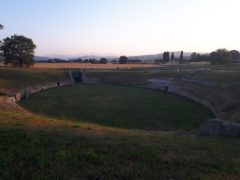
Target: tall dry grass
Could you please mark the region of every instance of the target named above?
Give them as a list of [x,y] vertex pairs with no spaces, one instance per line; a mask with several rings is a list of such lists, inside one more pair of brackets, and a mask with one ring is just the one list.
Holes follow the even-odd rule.
[[124,69],[141,68],[147,68],[158,67],[161,65],[151,64],[89,64],[71,63],[37,63],[32,67],[37,68],[43,68],[60,69],[68,68],[83,69],[119,69]]

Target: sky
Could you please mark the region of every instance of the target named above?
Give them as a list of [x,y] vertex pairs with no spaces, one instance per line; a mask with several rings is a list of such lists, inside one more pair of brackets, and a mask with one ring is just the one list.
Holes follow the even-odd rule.
[[235,49],[240,50],[240,25],[239,21],[240,15],[240,0],[0,0],[0,24],[4,24],[4,29],[0,31],[0,39],[10,36],[14,34],[23,35],[32,39],[37,47],[36,54],[41,56],[58,55],[76,56],[83,55],[99,55],[106,56],[155,54],[165,51],[178,51],[183,50],[186,52],[210,52],[220,48]]

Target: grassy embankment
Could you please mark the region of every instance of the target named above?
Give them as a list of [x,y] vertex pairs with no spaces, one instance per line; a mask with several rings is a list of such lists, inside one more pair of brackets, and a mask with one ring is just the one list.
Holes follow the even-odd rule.
[[216,179],[238,179],[240,176],[240,141],[236,138],[210,137],[201,137],[193,135],[187,136],[181,136],[168,133],[145,132],[112,128],[74,121],[53,119],[21,111],[18,112],[0,107],[0,173],[1,179],[67,179],[71,178],[76,179],[83,177],[89,178],[112,179]]
[[212,137],[199,137],[194,135],[188,136],[179,136],[169,133],[158,133],[131,131],[109,128],[81,123],[65,121],[18,112],[9,112],[0,110],[0,119],[6,122],[1,122],[0,131],[0,165],[1,167],[0,172],[2,179],[44,179],[48,178],[53,179],[64,179],[84,177],[110,179],[160,179],[169,178],[189,179],[193,178],[224,179],[237,179],[240,175],[240,143],[238,139],[234,138]]
[[37,69],[27,68],[15,68],[7,67],[9,68],[4,67],[0,67],[0,94],[8,94],[8,93],[13,91],[16,89],[28,86],[30,86],[46,82],[56,81],[68,79],[65,75],[63,70],[40,69],[36,70]]
[[207,71],[203,73],[198,74],[192,77],[195,79],[212,82],[225,88],[229,90],[235,95],[240,98],[240,66],[238,65],[234,66],[224,67],[216,67],[209,71]]
[[238,122],[240,122],[240,76],[240,66],[238,65],[233,65],[235,66],[231,66],[223,67],[219,66],[215,67],[210,70],[193,76],[192,78],[194,79],[212,82],[216,84],[224,89],[230,94],[234,97],[235,101],[239,103],[234,107],[235,109],[231,119],[233,119]]

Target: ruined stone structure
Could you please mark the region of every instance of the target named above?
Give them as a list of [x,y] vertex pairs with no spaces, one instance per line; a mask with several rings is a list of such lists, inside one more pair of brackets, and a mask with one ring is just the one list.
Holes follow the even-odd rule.
[[240,137],[240,124],[238,123],[233,123],[231,122],[218,119],[208,120],[201,128],[200,126],[199,133],[201,135],[218,136],[227,136]]
[[236,124],[232,124],[231,122],[219,120],[219,119],[226,119],[231,121],[231,113],[240,109],[233,109],[235,108],[239,108],[238,104],[232,96],[222,89],[212,84],[204,82],[200,82],[196,81],[190,82],[186,79],[176,81],[175,79],[171,78],[161,78],[143,79],[136,77],[130,77],[98,76],[98,74],[93,76],[89,76],[85,71],[75,71],[71,73],[71,79],[66,81],[52,82],[42,84],[30,87],[26,87],[18,90],[13,96],[6,97],[0,96],[0,104],[14,104],[18,101],[24,98],[28,98],[31,94],[39,92],[47,89],[60,87],[80,83],[88,85],[95,84],[111,84],[125,86],[129,86],[159,90],[176,94],[185,97],[203,105],[211,109],[215,116],[218,120],[214,120],[207,122],[207,124],[203,125],[199,131],[201,135],[223,135],[240,136],[240,125]]

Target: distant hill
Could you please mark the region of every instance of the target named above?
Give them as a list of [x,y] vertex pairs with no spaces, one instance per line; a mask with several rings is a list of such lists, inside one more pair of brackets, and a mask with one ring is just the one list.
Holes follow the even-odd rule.
[[[84,60],[85,59],[94,59],[98,60],[103,57],[107,58],[109,60],[118,60],[119,58],[119,56],[104,56],[92,55],[76,56],[58,55],[49,55],[48,57],[40,56],[36,56],[33,58],[37,61],[46,61],[50,59],[54,59],[57,58],[65,60],[74,59],[78,59],[80,58]],[[162,59],[163,55],[163,53],[160,53],[158,54],[141,55],[135,56],[129,56],[127,57],[131,60],[140,60],[143,62],[149,62],[149,63],[153,62],[157,59]],[[185,59],[189,59],[192,53],[193,52],[184,52],[184,57]],[[176,51],[178,52],[174,52],[175,58],[179,58],[180,56],[180,51]],[[171,51],[170,54],[172,53]]]
[[129,56],[128,59],[133,60],[135,59],[140,60],[143,62],[153,62],[157,59],[161,59],[163,55],[162,53],[158,54],[148,55],[132,56]]
[[36,61],[46,61],[50,59],[49,57],[37,56],[35,56],[34,59]]

